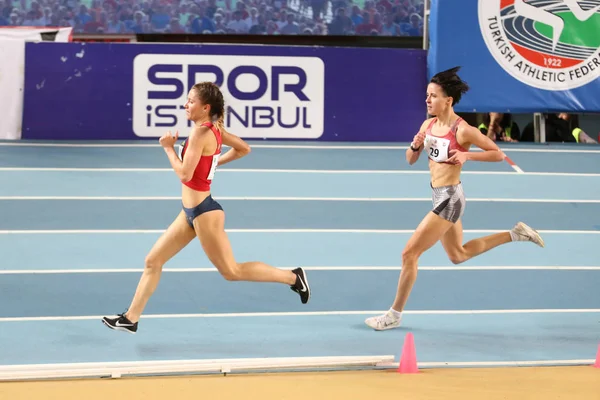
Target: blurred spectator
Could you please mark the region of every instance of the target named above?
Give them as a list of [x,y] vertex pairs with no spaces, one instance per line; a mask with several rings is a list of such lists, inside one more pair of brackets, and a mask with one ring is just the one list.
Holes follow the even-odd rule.
[[387,14],[385,18],[386,18],[386,22],[383,24],[382,29],[382,36],[403,36],[402,31],[400,25],[394,22],[394,16],[391,14]]
[[124,22],[119,20],[118,14],[114,12],[110,12],[109,16],[109,20],[107,24],[107,28],[105,32],[105,33],[112,34],[124,34],[126,31],[125,23]]
[[327,7],[327,0],[309,0],[312,10],[312,16],[313,20],[321,20],[325,13],[326,5]]
[[193,19],[192,20],[189,31],[187,31],[191,33],[198,34],[208,31],[209,34],[215,31],[215,24],[214,20],[209,17],[205,14],[205,8],[197,8],[197,14],[192,14],[189,19]]
[[370,35],[378,35],[381,31],[383,26],[381,22],[381,14],[376,11],[372,11],[372,15],[368,10],[363,13],[363,21],[356,29],[356,35],[361,35],[365,36]]
[[231,33],[240,34],[244,33],[248,33],[250,27],[248,25],[243,19],[243,15],[242,11],[235,11],[233,14],[233,19],[227,24],[227,28]]
[[144,26],[144,20],[147,18],[145,14],[141,11],[136,11],[134,15],[134,23],[130,27],[127,32],[140,33],[145,33]]
[[[562,113],[557,114],[543,114],[545,121],[545,126],[546,142],[583,143],[592,143],[597,144],[598,142],[592,138],[579,127],[579,119],[576,114]],[[523,130],[522,141],[534,141],[534,123],[530,122]]]
[[168,33],[172,33],[177,34],[186,33],[186,31],[184,27],[180,24],[180,20],[178,18],[174,17],[171,20],[169,27],[167,28],[165,32]]
[[154,32],[164,32],[168,24],[170,23],[171,17],[169,10],[164,4],[158,4],[156,8],[153,9],[151,20],[152,27]]
[[416,13],[412,13],[410,16],[410,24],[404,24],[403,31],[409,36],[423,36],[423,28],[422,17]]
[[0,0],[0,26],[72,26],[75,33],[103,34],[107,35],[145,33],[226,33],[279,35],[357,35],[422,36],[424,0],[182,0]]
[[337,15],[333,19],[329,25],[328,30],[329,34],[334,35],[344,35],[351,34],[353,30],[354,24],[351,18],[347,16],[343,7],[337,9]]
[[480,131],[494,141],[516,142],[520,140],[521,136],[519,127],[513,120],[511,114],[505,113],[497,113],[493,112],[484,114],[482,123],[478,127]]
[[14,9],[12,0],[4,0],[1,8],[0,18],[4,18],[5,20],[9,20],[10,17],[13,12]]
[[359,7],[355,5],[352,6],[352,11],[350,17],[352,21],[354,26],[357,26],[361,24],[363,20],[363,15],[362,17],[361,11]]
[[287,15],[287,23],[280,28],[280,32],[283,34],[298,34],[300,31],[298,24],[295,21],[295,15],[291,13]]
[[558,120],[561,120],[555,122],[555,124],[562,125],[563,129],[569,130],[577,143],[590,143],[597,144],[598,142],[592,138],[584,131],[580,128],[579,119],[578,115],[562,112],[557,115]]

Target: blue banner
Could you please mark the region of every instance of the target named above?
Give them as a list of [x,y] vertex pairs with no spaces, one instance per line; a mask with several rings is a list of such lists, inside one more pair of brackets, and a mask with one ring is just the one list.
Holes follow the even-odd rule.
[[430,33],[431,43],[428,59],[428,76],[455,66],[463,66],[459,74],[470,86],[470,90],[455,109],[462,112],[501,112],[522,113],[545,112],[600,112],[600,0],[575,1],[565,0],[432,0],[431,5]]
[[165,44],[135,44],[27,43],[22,138],[27,139],[124,139],[157,138],[168,130],[178,130],[181,136],[188,136],[190,124],[185,117],[184,105],[190,88],[199,81],[210,80],[220,85],[224,94],[227,110],[225,124],[229,131],[247,139],[281,139],[337,141],[410,141],[426,115],[424,96],[426,88],[426,53],[422,50],[264,46]]

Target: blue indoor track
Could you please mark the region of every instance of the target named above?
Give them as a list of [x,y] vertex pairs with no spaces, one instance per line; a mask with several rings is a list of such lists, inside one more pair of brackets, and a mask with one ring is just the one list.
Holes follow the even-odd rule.
[[462,179],[468,203],[463,221],[465,240],[509,229],[520,220],[539,230],[547,247],[522,242],[506,244],[458,266],[451,263],[438,243],[420,258],[420,273],[407,306],[402,328],[376,333],[362,321],[389,309],[396,290],[403,246],[424,215],[432,208],[429,178],[424,157],[411,167],[404,160],[405,145],[256,143],[250,156],[219,168],[213,183],[213,195],[226,210],[226,227],[238,261],[261,260],[282,268],[306,267],[313,298],[306,306],[286,285],[225,281],[211,265],[195,240],[165,266],[159,287],[148,304],[136,335],[109,330],[101,322],[101,317],[124,311],[134,294],[148,250],[181,209],[180,184],[158,142],[73,144],[7,142],[0,144],[0,365],[248,358],[394,355],[398,361],[406,333],[413,332],[420,365],[592,364],[600,338],[600,147],[556,145],[505,145],[504,151],[524,173],[518,172],[507,163],[466,163]]

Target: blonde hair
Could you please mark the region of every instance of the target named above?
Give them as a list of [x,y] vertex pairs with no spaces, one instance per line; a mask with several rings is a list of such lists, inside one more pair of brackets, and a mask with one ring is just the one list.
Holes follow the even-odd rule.
[[221,114],[215,123],[215,125],[220,132],[223,133],[224,131],[224,116],[225,115]]
[[213,120],[216,116],[215,126],[222,132],[224,131],[224,120],[225,108],[224,99],[219,87],[215,84],[211,82],[202,82],[194,85],[193,88],[203,103],[211,106],[210,111],[210,116]]

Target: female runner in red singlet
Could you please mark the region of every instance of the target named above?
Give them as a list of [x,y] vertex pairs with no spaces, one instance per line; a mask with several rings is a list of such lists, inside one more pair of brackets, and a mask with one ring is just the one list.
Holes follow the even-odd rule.
[[[307,303],[310,297],[310,290],[304,270],[300,267],[293,270],[282,270],[260,262],[236,263],[224,226],[225,215],[223,209],[211,196],[210,186],[217,167],[247,155],[250,151],[249,145],[240,138],[226,131],[223,126],[225,107],[222,93],[217,85],[207,82],[195,84],[190,91],[185,106],[187,118],[195,123],[191,133],[183,145],[179,154],[173,149],[179,135],[172,136],[170,132],[161,137],[159,141],[167,155],[172,167],[182,183],[182,210],[173,222],[155,244],[145,259],[145,268],[128,311],[111,318],[103,317],[103,323],[112,329],[133,333],[137,331],[139,319],[147,302],[157,287],[164,264],[197,237],[209,259],[227,281],[237,281],[275,282],[290,285],[291,289],[299,294],[302,304]],[[227,153],[221,154],[222,144],[232,147]]]
[[[537,232],[522,222],[518,222],[511,230],[471,240],[463,245],[463,229],[461,220],[465,206],[465,199],[460,178],[462,166],[466,161],[499,162],[504,160],[505,156],[495,143],[477,129],[468,124],[455,114],[453,107],[469,89],[467,84],[457,76],[458,67],[439,73],[433,77],[428,86],[426,102],[428,113],[436,117],[425,120],[406,153],[407,162],[411,165],[417,161],[423,150],[428,157],[432,189],[433,209],[424,218],[408,241],[402,253],[402,268],[395,299],[391,308],[383,315],[367,318],[365,322],[368,326],[376,330],[385,330],[400,326],[402,313],[417,276],[418,258],[427,250],[440,240],[452,264],[459,264],[500,245],[513,241],[529,241],[543,247],[544,242]],[[469,152],[470,145],[474,145],[485,151],[479,152]]]

